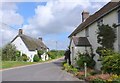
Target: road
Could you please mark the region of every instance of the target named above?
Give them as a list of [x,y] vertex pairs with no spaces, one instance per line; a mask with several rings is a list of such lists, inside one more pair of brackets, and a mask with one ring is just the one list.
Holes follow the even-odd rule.
[[38,64],[24,67],[16,68],[8,70],[6,70],[2,71],[2,81],[81,81],[72,75],[73,74],[68,73],[60,68],[63,68],[61,67],[61,63],[63,60],[64,59],[61,59],[47,63]]

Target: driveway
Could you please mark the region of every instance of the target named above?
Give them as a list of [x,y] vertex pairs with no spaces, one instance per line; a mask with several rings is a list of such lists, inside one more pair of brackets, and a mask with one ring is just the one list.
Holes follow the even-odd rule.
[[80,80],[76,78],[72,75],[61,69],[62,68],[61,65],[61,61],[62,63],[63,59],[58,59],[60,60],[49,62],[50,63],[45,63],[33,65],[24,67],[16,68],[8,70],[6,70],[2,71],[2,81],[80,81]]

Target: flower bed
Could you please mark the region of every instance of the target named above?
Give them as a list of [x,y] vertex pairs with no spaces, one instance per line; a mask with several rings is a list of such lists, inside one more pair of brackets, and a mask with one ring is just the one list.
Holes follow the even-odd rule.
[[75,76],[80,79],[82,79],[89,82],[94,83],[114,83],[112,82],[116,83],[120,83],[120,75],[115,74],[111,74],[105,73],[107,74],[103,74],[100,72],[96,72],[95,70],[91,69],[88,68],[87,71],[87,76],[85,79],[85,74],[84,70],[77,70],[79,69],[72,67],[74,66],[71,66],[66,63],[63,64],[63,69],[70,73],[71,73]]

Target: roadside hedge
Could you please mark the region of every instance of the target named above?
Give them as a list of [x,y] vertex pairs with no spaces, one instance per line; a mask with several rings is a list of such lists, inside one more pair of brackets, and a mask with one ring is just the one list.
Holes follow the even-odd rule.
[[[112,52],[111,54],[111,51],[107,51],[105,52],[109,55],[102,57],[102,69],[104,72],[116,74],[120,74],[120,54],[118,53]],[[110,53],[109,54],[109,52],[110,52]]]

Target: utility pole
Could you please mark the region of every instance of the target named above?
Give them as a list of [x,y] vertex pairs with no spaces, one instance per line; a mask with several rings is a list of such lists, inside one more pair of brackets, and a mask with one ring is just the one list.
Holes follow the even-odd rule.
[[58,42],[56,40],[56,52],[57,50],[57,44]]

